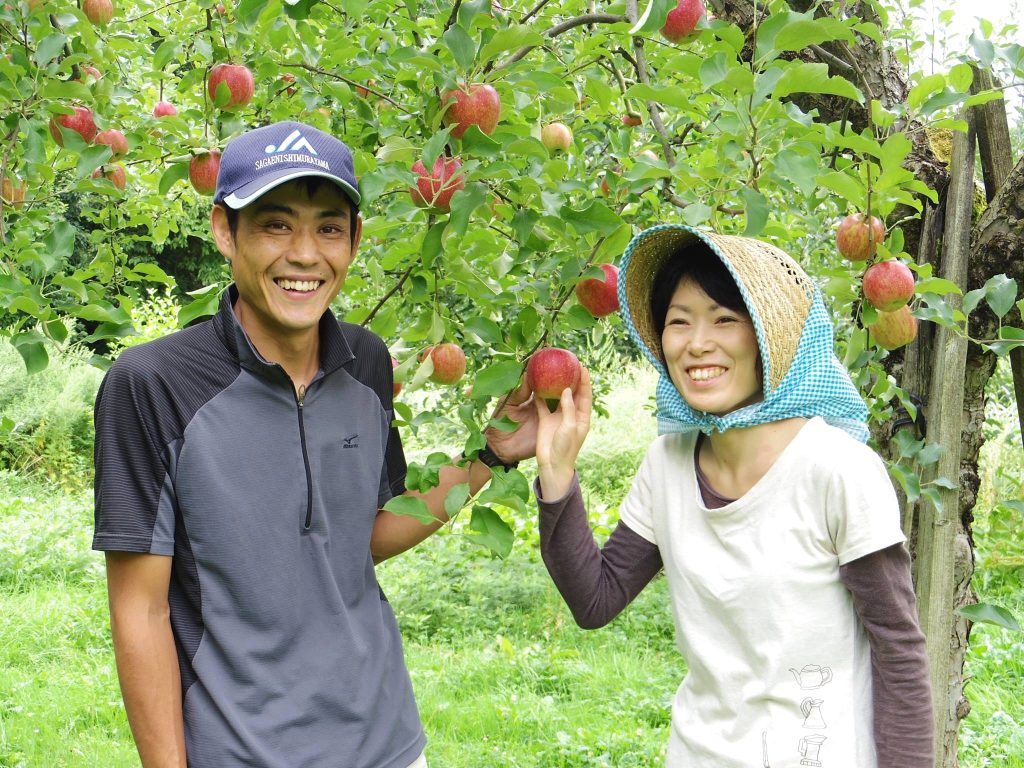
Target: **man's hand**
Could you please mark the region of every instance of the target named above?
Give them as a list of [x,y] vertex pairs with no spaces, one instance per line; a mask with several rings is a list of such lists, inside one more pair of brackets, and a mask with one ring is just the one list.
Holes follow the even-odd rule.
[[486,428],[484,432],[488,444],[497,456],[505,462],[510,464],[521,460],[531,458],[535,455],[536,448],[538,417],[533,401],[534,397],[532,391],[524,379],[521,385],[501,402],[491,418],[496,419],[506,416],[520,425],[515,431],[505,432],[493,427]]

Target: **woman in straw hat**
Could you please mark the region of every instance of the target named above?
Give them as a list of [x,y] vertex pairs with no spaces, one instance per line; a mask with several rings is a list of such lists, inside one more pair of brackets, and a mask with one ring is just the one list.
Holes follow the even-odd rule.
[[575,394],[566,389],[554,414],[540,403],[537,452],[542,556],[578,624],[592,628],[608,623],[664,568],[669,587],[679,646],[689,670],[674,698],[667,763],[672,768],[823,766],[827,768],[932,768],[933,726],[928,671],[895,494],[881,459],[866,445],[866,407],[833,351],[832,327],[819,292],[798,264],[777,248],[753,239],[700,232],[681,225],[660,225],[635,236],[623,256],[619,289],[624,319],[635,342],[660,373],[657,394],[660,437],[653,443],[620,510],[622,519],[602,550],[593,541],[575,474],[575,461],[590,424],[591,390],[587,373]]

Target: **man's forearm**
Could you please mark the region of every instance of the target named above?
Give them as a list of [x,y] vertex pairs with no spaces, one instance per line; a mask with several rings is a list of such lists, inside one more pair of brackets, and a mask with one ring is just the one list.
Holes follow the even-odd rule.
[[140,756],[143,768],[186,768],[180,677],[177,655],[167,609],[151,612],[126,608],[120,610],[112,607],[111,620],[115,654],[122,693],[129,722]]

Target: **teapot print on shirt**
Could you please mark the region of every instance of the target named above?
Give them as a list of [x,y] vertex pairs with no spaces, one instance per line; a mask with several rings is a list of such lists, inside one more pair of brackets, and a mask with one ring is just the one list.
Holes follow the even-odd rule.
[[799,670],[792,668],[789,670],[793,675],[802,690],[811,690],[820,688],[829,683],[832,679],[832,671],[830,667],[813,664],[806,664]]

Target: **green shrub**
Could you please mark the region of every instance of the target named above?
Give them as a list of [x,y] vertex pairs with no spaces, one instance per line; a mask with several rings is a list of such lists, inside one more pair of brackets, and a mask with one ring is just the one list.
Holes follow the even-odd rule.
[[69,489],[82,489],[92,482],[93,406],[102,372],[89,364],[86,352],[73,347],[55,354],[51,351],[49,366],[41,373],[28,375],[22,360],[10,343],[0,343],[0,425],[0,469],[18,473],[29,473]]

